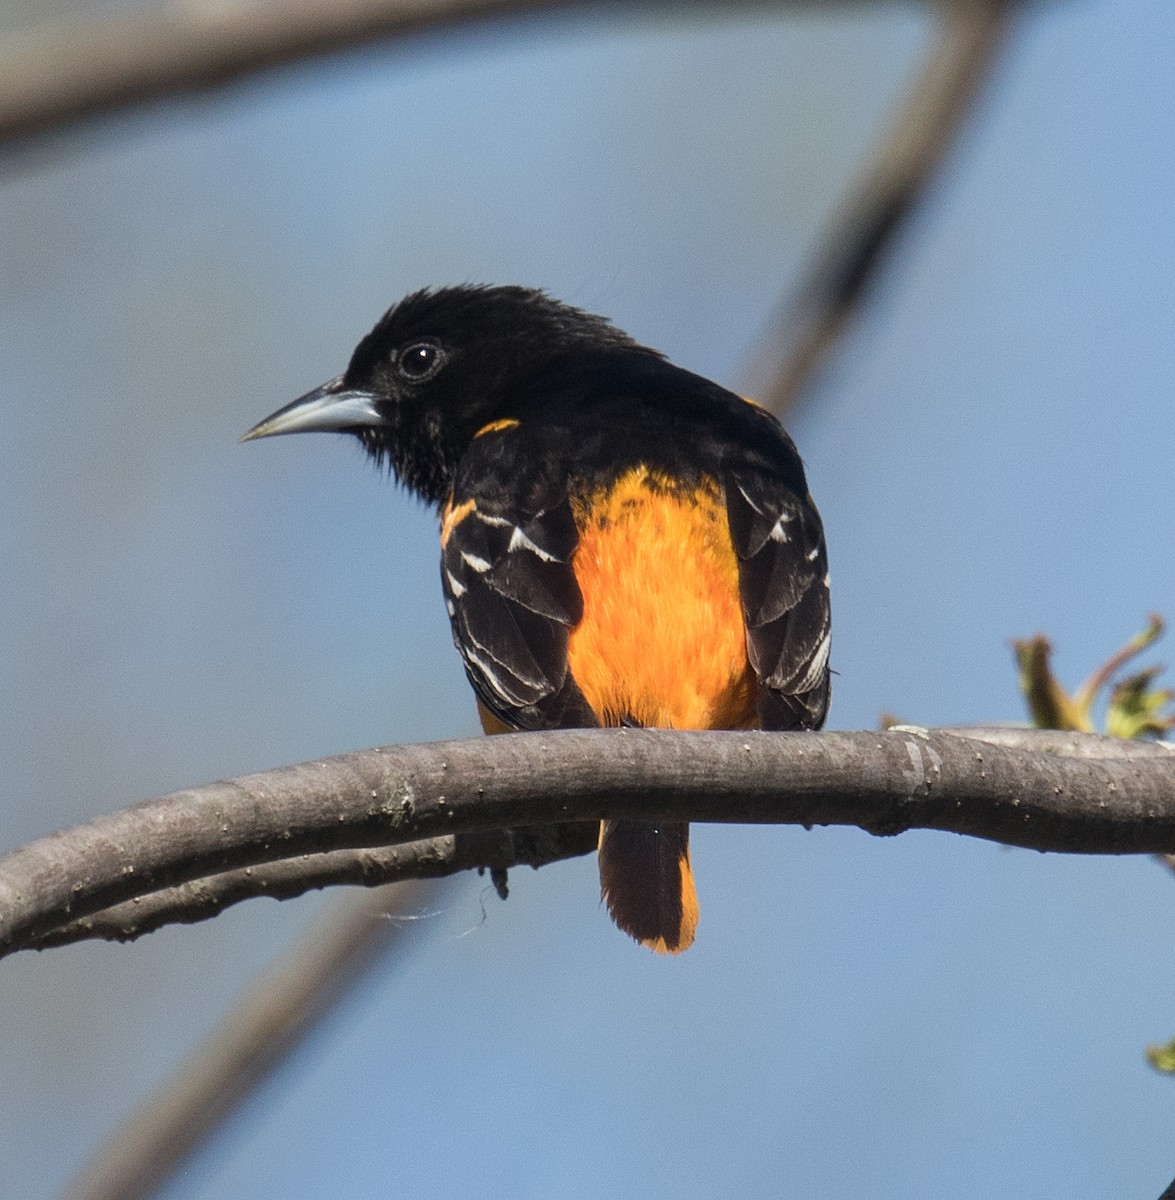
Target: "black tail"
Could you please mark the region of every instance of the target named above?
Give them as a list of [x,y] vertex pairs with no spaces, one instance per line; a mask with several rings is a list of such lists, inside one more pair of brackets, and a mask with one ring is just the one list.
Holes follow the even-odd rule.
[[599,865],[602,896],[616,925],[642,944],[660,954],[677,954],[691,946],[700,914],[690,861],[688,824],[676,822],[603,821],[599,844]]

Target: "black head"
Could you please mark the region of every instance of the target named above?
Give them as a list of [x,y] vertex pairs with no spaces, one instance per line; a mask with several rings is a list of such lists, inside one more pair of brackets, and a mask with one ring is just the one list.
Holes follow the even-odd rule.
[[653,354],[602,318],[560,303],[540,291],[518,287],[461,287],[415,292],[390,309],[357,347],[345,373],[257,424],[242,440],[293,432],[324,431],[353,433],[378,462],[389,462],[401,482],[428,501],[439,504],[447,494],[457,462],[478,430],[495,419],[513,416],[606,357]]

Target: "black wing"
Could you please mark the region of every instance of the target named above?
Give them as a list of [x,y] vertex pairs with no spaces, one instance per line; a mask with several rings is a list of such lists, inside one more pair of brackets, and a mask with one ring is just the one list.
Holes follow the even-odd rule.
[[442,523],[442,580],[455,643],[477,695],[490,711],[510,728],[529,729],[593,725],[598,722],[569,673],[567,658],[569,632],[582,618],[583,600],[570,563],[579,539],[557,455],[550,446],[535,446],[529,431],[514,424],[478,435],[460,463]]
[[727,468],[725,483],[729,527],[739,563],[741,597],[747,631],[748,657],[760,683],[759,708],[763,729],[817,729],[824,723],[829,701],[830,600],[827,558],[820,518],[808,493],[798,456],[785,437],[778,464],[761,457]]

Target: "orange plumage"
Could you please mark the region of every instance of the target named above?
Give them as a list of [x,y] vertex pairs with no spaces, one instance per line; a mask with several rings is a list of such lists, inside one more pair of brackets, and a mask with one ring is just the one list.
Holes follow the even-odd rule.
[[[573,507],[580,540],[571,565],[584,598],[584,617],[569,637],[568,663],[575,681],[602,724],[684,729],[739,728],[757,723],[755,677],[748,663],[736,558],[719,489],[711,479],[687,489],[639,465],[602,492],[574,499]],[[663,822],[656,826],[627,821],[602,823],[599,851],[602,894],[617,925],[658,953],[679,953],[693,942],[699,911],[690,861],[687,824]]]
[[730,539],[725,510],[717,485],[707,479],[699,489],[682,489],[642,466],[629,471],[601,495],[577,498],[573,505],[580,540],[571,565],[584,598],[584,618],[570,634],[567,662],[580,689],[604,725],[633,724],[656,728],[721,729],[744,727],[755,722],[755,677],[748,664],[736,558]]

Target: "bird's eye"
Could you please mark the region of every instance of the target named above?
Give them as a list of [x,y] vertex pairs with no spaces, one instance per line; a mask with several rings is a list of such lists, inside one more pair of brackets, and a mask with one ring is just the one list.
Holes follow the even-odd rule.
[[410,382],[419,383],[431,378],[443,365],[444,355],[440,347],[431,342],[419,342],[408,345],[400,352],[397,363],[400,374]]

